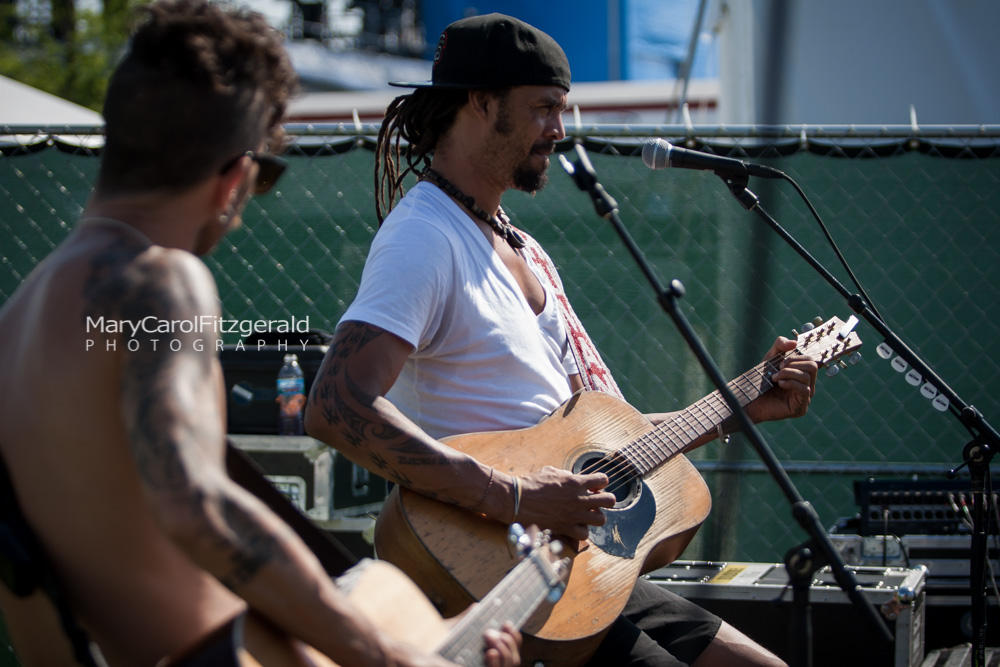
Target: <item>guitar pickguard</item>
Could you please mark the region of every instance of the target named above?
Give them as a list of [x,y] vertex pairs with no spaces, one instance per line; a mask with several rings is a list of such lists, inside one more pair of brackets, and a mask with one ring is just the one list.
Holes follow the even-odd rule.
[[626,558],[634,558],[638,544],[652,525],[656,515],[656,504],[655,497],[643,481],[638,486],[637,496],[629,506],[620,509],[614,508],[602,510],[608,521],[602,526],[592,526],[589,531],[590,541],[596,546],[609,555]]

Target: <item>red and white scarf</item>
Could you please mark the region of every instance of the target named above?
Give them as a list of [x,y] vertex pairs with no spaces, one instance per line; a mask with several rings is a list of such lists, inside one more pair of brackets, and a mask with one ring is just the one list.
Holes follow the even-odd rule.
[[525,240],[525,257],[539,268],[546,277],[559,305],[559,309],[568,333],[569,342],[578,366],[585,389],[605,392],[624,399],[620,390],[611,373],[573,309],[566,295],[559,275],[550,257],[530,235],[518,230]]

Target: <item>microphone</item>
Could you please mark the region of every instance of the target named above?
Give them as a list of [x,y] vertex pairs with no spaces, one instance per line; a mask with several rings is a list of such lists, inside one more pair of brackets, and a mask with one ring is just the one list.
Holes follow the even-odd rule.
[[647,140],[642,149],[642,158],[647,167],[654,170],[670,167],[713,171],[719,175],[738,175],[757,176],[763,178],[784,178],[785,174],[777,169],[732,158],[720,156],[674,146],[665,140],[657,138]]

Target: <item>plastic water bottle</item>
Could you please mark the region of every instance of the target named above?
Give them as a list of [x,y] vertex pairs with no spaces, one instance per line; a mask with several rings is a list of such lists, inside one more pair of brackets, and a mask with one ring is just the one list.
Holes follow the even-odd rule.
[[304,392],[304,376],[295,354],[286,354],[277,378],[277,401],[279,406],[278,425],[278,434],[283,435],[304,435],[303,416],[306,398]]

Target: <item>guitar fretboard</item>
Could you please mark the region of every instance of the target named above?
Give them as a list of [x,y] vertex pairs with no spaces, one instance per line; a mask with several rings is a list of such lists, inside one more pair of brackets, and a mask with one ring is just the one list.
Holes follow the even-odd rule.
[[[681,453],[699,438],[716,430],[719,425],[734,414],[719,391],[715,391],[682,411],[616,452],[632,467],[637,475],[644,476],[671,458]],[[806,356],[824,366],[860,347],[861,342],[853,328],[858,320],[853,316],[846,323],[834,317],[807,332],[799,335],[794,353]],[[773,388],[772,377],[780,368],[788,353],[782,353],[764,361],[727,384],[741,408]]]
[[467,667],[483,666],[484,650],[483,632],[487,629],[499,629],[504,623],[509,621],[519,628],[525,623],[538,606],[554,588],[560,584],[561,578],[540,550],[535,550],[523,560],[467,614],[461,620],[438,649],[437,653],[448,660]]
[[[716,431],[719,425],[734,414],[720,392],[716,390],[680,412],[623,448],[619,452],[635,469],[640,476],[645,475],[685,449],[703,435]],[[765,361],[728,383],[729,390],[733,393],[742,408],[772,388],[771,376],[779,370],[786,355],[782,354]]]

